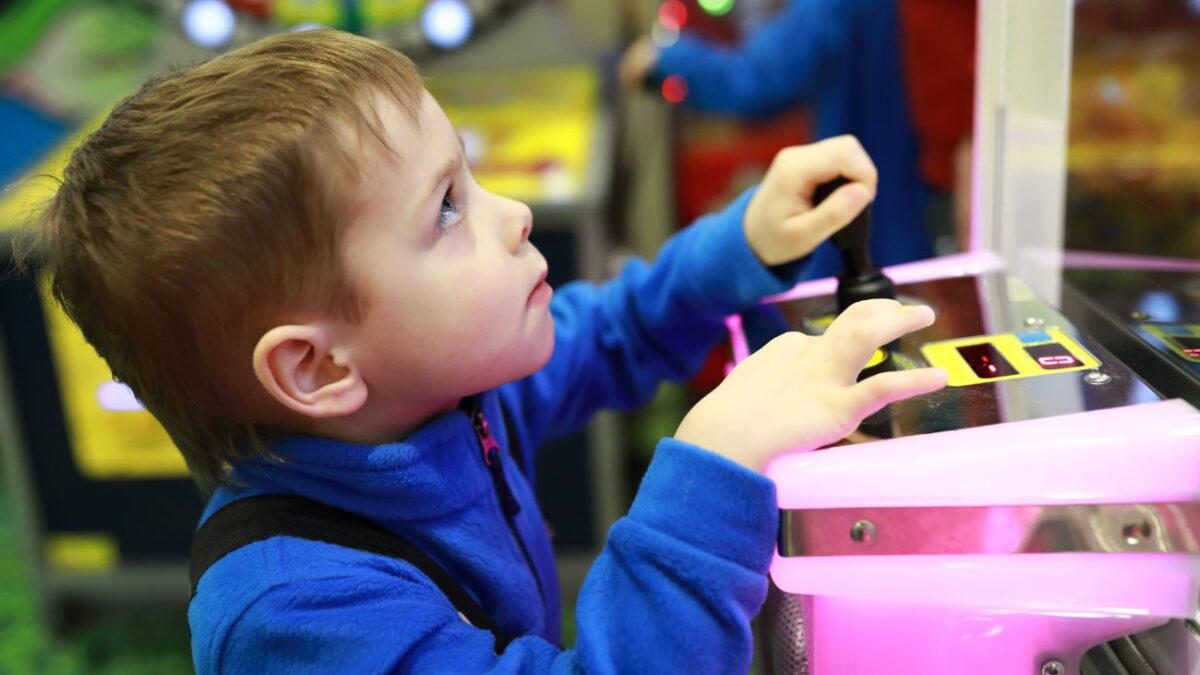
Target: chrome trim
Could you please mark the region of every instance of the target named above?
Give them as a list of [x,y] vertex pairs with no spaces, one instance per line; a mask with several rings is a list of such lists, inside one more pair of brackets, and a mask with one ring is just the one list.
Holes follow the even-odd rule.
[[1079,552],[1144,553],[1200,553],[1200,503],[1168,503],[1019,506],[855,508],[780,510],[779,552],[782,557],[827,556],[950,555]]

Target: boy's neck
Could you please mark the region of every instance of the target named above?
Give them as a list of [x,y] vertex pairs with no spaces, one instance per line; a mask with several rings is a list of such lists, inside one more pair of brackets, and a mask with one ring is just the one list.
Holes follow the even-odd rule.
[[373,406],[369,403],[353,415],[337,418],[309,420],[309,434],[354,444],[375,445],[397,442],[404,439],[438,415],[459,408],[462,398],[445,402],[382,406]]

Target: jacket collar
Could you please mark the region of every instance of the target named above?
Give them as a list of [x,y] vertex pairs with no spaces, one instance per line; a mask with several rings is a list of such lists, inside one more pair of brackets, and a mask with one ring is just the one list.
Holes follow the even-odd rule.
[[254,487],[255,493],[288,493],[308,497],[367,517],[380,522],[435,519],[462,510],[492,486],[471,423],[466,413],[459,409],[438,415],[403,440],[377,445],[362,445],[315,437],[296,436],[279,439],[271,445],[279,460],[256,458],[239,464],[234,471],[234,479]]

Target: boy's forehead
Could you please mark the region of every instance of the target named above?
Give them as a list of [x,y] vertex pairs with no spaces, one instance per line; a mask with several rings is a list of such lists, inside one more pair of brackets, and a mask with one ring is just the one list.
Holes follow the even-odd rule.
[[456,131],[434,97],[427,90],[422,93],[419,106],[415,111],[415,115],[387,97],[380,97],[377,104],[387,141],[391,147],[391,155],[402,163],[418,162],[423,158],[437,162],[444,153],[456,151],[459,143]]

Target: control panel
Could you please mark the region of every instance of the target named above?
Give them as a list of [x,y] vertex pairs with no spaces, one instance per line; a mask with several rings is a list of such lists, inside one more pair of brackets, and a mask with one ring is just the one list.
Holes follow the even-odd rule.
[[921,347],[922,354],[929,364],[947,370],[949,386],[962,386],[1098,368],[1100,362],[1067,334],[1056,328],[1039,330],[968,337],[927,343]]

